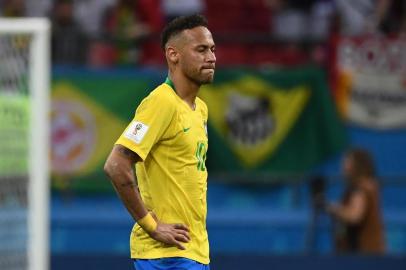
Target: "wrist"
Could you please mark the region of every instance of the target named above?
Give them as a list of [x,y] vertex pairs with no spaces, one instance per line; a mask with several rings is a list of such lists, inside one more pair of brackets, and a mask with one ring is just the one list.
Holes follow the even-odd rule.
[[142,228],[148,233],[153,233],[156,229],[158,224],[157,223],[149,211],[145,216],[137,221],[137,222],[140,226]]

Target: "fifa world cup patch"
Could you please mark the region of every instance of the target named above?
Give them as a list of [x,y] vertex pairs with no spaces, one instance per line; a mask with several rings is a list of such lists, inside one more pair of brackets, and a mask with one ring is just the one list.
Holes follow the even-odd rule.
[[143,123],[135,121],[133,121],[129,126],[123,135],[127,138],[138,144],[141,142],[147,132],[149,128],[149,126],[148,126]]

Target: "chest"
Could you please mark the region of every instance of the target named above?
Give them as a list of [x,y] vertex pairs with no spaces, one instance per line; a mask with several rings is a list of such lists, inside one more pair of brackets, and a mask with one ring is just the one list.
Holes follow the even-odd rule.
[[178,151],[183,154],[188,155],[192,154],[192,155],[196,154],[196,151],[207,151],[208,142],[207,131],[207,125],[206,120],[201,112],[195,111],[181,111],[178,115],[173,126],[174,137],[172,141],[173,145],[173,150]]

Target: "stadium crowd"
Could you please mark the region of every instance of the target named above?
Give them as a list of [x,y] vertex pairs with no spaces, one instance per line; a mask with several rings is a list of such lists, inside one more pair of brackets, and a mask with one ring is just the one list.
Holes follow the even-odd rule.
[[144,65],[162,65],[164,61],[157,40],[164,24],[176,16],[195,13],[202,13],[206,15],[216,40],[219,65],[226,66],[238,64],[247,65],[275,64],[288,65],[310,62],[314,62],[328,66],[330,42],[336,34],[346,35],[387,34],[406,34],[406,2],[401,0],[241,0],[237,1],[229,0],[218,1],[214,0],[32,0],[1,0],[0,5],[0,14],[5,17],[29,17],[48,16],[52,22],[53,64],[85,64],[96,67]]

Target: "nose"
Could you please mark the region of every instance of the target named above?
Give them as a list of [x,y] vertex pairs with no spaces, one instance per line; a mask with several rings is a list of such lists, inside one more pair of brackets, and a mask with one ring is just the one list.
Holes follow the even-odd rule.
[[216,57],[214,52],[210,50],[209,49],[209,53],[208,53],[206,61],[210,63],[215,63],[216,61]]

